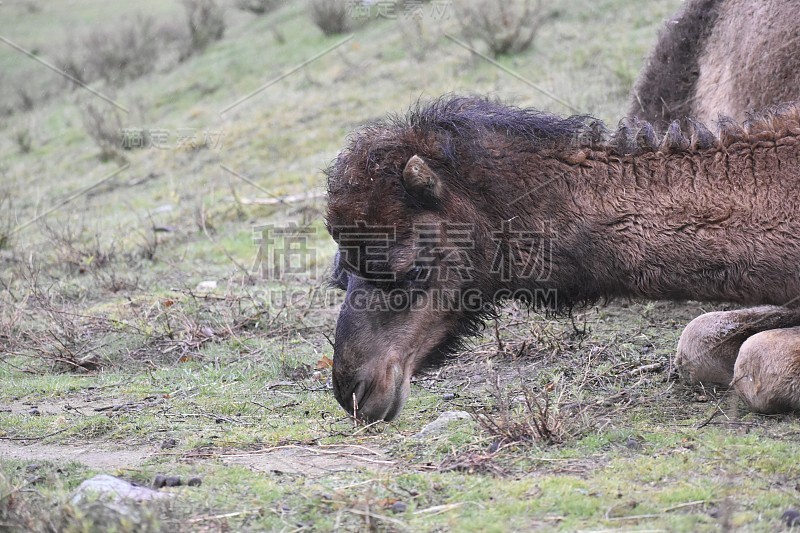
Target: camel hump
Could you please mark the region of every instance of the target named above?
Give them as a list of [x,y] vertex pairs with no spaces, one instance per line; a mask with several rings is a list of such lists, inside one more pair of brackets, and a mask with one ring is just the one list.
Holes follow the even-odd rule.
[[690,130],[690,148],[697,150],[703,150],[712,148],[716,146],[718,139],[703,123],[693,118],[687,119]]
[[692,116],[709,125],[720,113],[742,122],[749,112],[782,102],[800,100],[800,19],[800,0],[687,0],[680,11],[664,26],[646,64],[635,83],[630,100],[629,114],[661,126],[678,119]]
[[699,63],[708,39],[717,21],[721,6],[726,0],[689,0],[675,16],[666,23],[659,35],[658,40],[634,86],[629,112],[630,115],[658,125],[665,125],[676,119],[692,115],[692,102],[700,72]]
[[752,113],[748,115],[748,120],[744,123],[744,127],[749,136],[759,138],[761,137],[770,138],[778,134],[800,135],[800,102],[787,102],[775,106],[762,113]]
[[673,152],[686,151],[689,147],[689,141],[683,133],[681,129],[680,123],[678,120],[674,120],[668,128],[664,136],[661,146],[661,151],[666,153]]

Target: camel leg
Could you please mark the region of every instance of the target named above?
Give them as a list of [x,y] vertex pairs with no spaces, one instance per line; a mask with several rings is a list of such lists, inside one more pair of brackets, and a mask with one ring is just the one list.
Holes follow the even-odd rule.
[[763,413],[775,413],[800,410],[800,327],[784,328],[760,332],[747,339],[741,347],[734,369],[734,388],[751,410]]
[[732,311],[706,313],[696,318],[685,328],[678,343],[675,365],[681,377],[691,383],[729,385],[734,377],[734,367],[742,344],[750,337],[763,331],[796,326],[800,326],[800,310],[776,306],[762,306]]

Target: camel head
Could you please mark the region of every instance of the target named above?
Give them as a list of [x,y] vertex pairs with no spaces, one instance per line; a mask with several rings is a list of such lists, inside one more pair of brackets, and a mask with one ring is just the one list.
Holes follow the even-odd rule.
[[[499,154],[511,141],[508,132],[518,130],[529,147],[531,136],[546,141],[562,133],[564,119],[543,114],[532,115],[477,98],[452,98],[412,110],[408,117],[365,127],[354,133],[329,170],[327,228],[338,245],[332,282],[347,293],[339,315],[334,343],[333,382],[336,399],[349,413],[362,420],[394,419],[408,397],[411,377],[423,369],[440,365],[459,347],[462,339],[482,329],[484,318],[493,312],[495,302],[510,298],[530,301],[536,297],[536,278],[547,268],[538,252],[546,240],[546,228],[527,228],[525,264],[503,252],[514,223],[506,223],[514,209],[508,205],[521,192],[509,176],[521,172],[512,161],[490,163],[487,159]],[[525,268],[535,287],[516,292],[511,281]],[[530,200],[515,205],[531,207]]]

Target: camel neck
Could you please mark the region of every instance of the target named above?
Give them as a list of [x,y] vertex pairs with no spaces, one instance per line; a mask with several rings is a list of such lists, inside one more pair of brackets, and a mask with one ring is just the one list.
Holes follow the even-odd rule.
[[724,148],[695,152],[672,153],[650,152],[635,156],[616,156],[597,152],[578,164],[559,163],[560,178],[541,192],[535,212],[549,214],[553,229],[552,277],[545,284],[565,291],[565,296],[572,301],[587,301],[609,297],[641,297],[651,299],[721,301],[784,304],[800,295],[800,136],[790,136],[768,142],[734,143]]

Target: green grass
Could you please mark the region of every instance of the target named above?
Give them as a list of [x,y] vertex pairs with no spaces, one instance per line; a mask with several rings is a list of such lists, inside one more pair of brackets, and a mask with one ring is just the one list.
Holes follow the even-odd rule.
[[[530,51],[498,61],[527,79],[521,82],[444,37],[459,32],[454,16],[424,19],[426,46],[420,60],[402,20],[369,20],[347,44],[270,86],[222,116],[219,111],[341,40],[325,36],[309,22],[302,2],[290,2],[264,18],[231,11],[225,38],[173,68],[161,69],[118,88],[94,86],[129,108],[123,126],[169,131],[168,147],[123,152],[130,166],[119,175],[15,233],[0,251],[0,339],[4,344],[0,376],[0,424],[0,449],[40,449],[54,456],[51,461],[0,458],[0,527],[25,524],[24,516],[44,516],[75,531],[108,526],[104,517],[70,507],[70,492],[98,468],[58,462],[58,450],[90,445],[109,452],[126,447],[147,452],[146,461],[110,472],[144,484],[163,472],[203,477],[202,487],[174,489],[179,495],[165,508],[154,508],[139,529],[229,528],[233,530],[340,529],[496,531],[542,529],[777,530],[783,510],[798,506],[797,418],[753,416],[718,391],[695,391],[669,379],[667,370],[681,327],[706,308],[696,304],[632,303],[587,310],[575,319],[589,328],[586,336],[575,335],[571,324],[509,309],[502,322],[503,352],[490,331],[452,367],[417,380],[400,420],[365,430],[344,417],[326,384],[331,372],[324,364],[337,313],[337,298],[313,307],[309,298],[324,292],[324,271],[335,250],[322,224],[323,201],[289,206],[258,206],[239,201],[325,190],[322,172],[354,127],[423,99],[451,92],[488,94],[516,104],[570,113],[533,87],[548,89],[581,110],[615,124],[625,111],[629,88],[662,22],[681,3],[571,0],[559,4],[557,17],[543,27]],[[82,105],[94,97],[77,88],[0,120],[0,200],[0,235],[28,221],[119,167],[104,161],[82,125]],[[112,27],[136,9],[180,23],[181,6],[149,2],[129,9],[92,0],[0,7],[0,34],[49,56],[98,26]],[[426,440],[412,437],[445,410],[468,410],[521,422],[529,413],[515,400],[524,388],[539,393],[550,386],[562,429],[562,442],[507,445],[492,455],[497,438],[475,419],[460,420]],[[257,257],[254,227],[309,223],[317,273],[284,281],[264,280],[250,270]],[[344,469],[306,474],[260,470],[264,460],[286,449],[319,454],[331,445],[369,447],[390,463],[378,470],[361,456],[332,456]],[[38,65],[0,43],[0,69],[12,79]],[[221,133],[221,144],[192,150],[176,147],[179,133]],[[68,265],[65,258],[95,251],[115,251],[107,265]],[[50,228],[82,228],[71,242],[56,243]],[[266,290],[293,289],[291,303],[263,300]],[[41,464],[43,480],[28,492],[28,463]],[[31,134],[31,151],[24,154],[13,138],[22,127]],[[73,357],[94,354],[98,367],[76,368]],[[627,371],[657,361],[661,370],[635,377]],[[218,283],[208,295],[196,289],[204,280]],[[43,67],[40,80],[63,83]],[[231,454],[243,456],[243,464],[229,464]],[[153,237],[152,225],[168,229]],[[398,500],[408,509],[391,511]],[[170,438],[176,447],[160,448]]]

